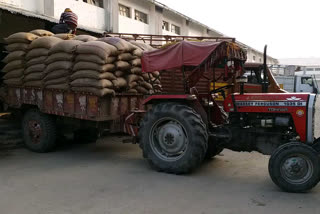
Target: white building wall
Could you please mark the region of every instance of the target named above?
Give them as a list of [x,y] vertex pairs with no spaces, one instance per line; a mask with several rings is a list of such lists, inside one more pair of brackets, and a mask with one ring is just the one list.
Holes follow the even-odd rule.
[[0,0],[0,3],[6,4],[12,6],[26,10],[32,12],[39,14],[44,14],[44,0]]
[[189,22],[188,31],[188,36],[202,36],[206,36],[202,34],[204,33],[204,28],[201,26],[191,22]]

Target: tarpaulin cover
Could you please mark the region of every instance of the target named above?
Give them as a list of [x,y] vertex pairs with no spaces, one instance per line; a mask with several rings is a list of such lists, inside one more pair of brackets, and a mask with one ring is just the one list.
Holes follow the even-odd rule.
[[226,42],[214,42],[210,41],[204,42],[195,42],[183,41],[167,48],[148,52],[145,52],[142,57],[142,72],[151,72],[164,70],[178,68],[184,65],[189,66],[196,66],[202,63],[217,47],[221,45]]

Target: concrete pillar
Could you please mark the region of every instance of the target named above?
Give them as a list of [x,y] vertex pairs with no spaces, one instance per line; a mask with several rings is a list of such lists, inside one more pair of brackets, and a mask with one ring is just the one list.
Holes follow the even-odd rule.
[[152,16],[153,20],[153,27],[150,22],[150,27],[152,28],[151,30],[151,34],[162,35],[162,31],[163,15],[163,10],[162,8],[158,8],[158,9],[155,7],[154,13],[151,13],[150,16]]
[[44,15],[51,17],[54,17],[54,0],[45,0],[44,3]]
[[[187,24],[187,20],[183,18],[182,19],[181,29],[179,30],[181,30],[180,35],[184,36],[188,36],[189,34],[189,26]],[[189,25],[191,24],[189,21]]]
[[104,30],[116,33],[120,32],[119,31],[119,5],[118,0],[104,0],[105,17],[106,29]]

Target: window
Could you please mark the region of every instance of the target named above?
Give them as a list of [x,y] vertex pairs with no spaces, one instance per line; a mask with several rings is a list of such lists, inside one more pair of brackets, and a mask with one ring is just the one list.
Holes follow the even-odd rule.
[[253,60],[255,63],[256,57],[256,56],[253,56]]
[[314,69],[312,68],[307,68],[306,71],[314,71]]
[[162,28],[164,30],[169,31],[169,23],[165,21],[163,21]]
[[130,12],[130,8],[123,5],[119,4],[119,14],[126,17],[130,18],[131,16]]
[[147,14],[144,13],[137,10],[135,10],[135,20],[141,21],[142,22],[146,24],[148,24]]
[[320,68],[315,68],[315,71],[320,71]]
[[263,59],[259,58],[259,62],[262,62],[262,60]]
[[91,4],[96,6],[104,8],[103,7],[103,0],[82,0],[86,3]]
[[312,77],[301,77],[301,84],[307,84],[311,86],[313,86],[313,82]]
[[177,26],[173,24],[171,26],[171,32],[175,33],[176,34],[180,35],[180,27]]

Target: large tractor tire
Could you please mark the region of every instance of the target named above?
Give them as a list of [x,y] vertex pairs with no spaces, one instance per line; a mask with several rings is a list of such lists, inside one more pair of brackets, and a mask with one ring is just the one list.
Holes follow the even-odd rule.
[[52,117],[37,110],[33,109],[27,111],[24,115],[22,123],[24,142],[27,148],[32,151],[42,153],[48,152],[53,150],[56,145],[56,141],[57,133],[56,128],[55,121]]
[[220,147],[218,147],[214,141],[214,139],[210,139],[210,138],[209,136],[208,146],[207,153],[206,151],[205,159],[209,160],[210,159],[216,156],[217,155],[218,155],[222,152],[224,148]]
[[316,186],[319,181],[320,169],[320,159],[317,152],[311,147],[307,145],[301,143],[295,142],[291,142],[293,143],[288,143],[281,146],[274,151],[269,161],[269,173],[271,178],[275,184],[279,186],[283,190],[289,192],[294,192],[296,193],[305,192],[311,189]]
[[156,170],[168,173],[179,174],[188,173],[196,167],[201,164],[205,156],[207,149],[207,144],[208,136],[206,127],[201,118],[191,107],[182,104],[172,103],[163,103],[155,106],[145,115],[140,125],[139,134],[139,143],[143,151],[143,155]]

